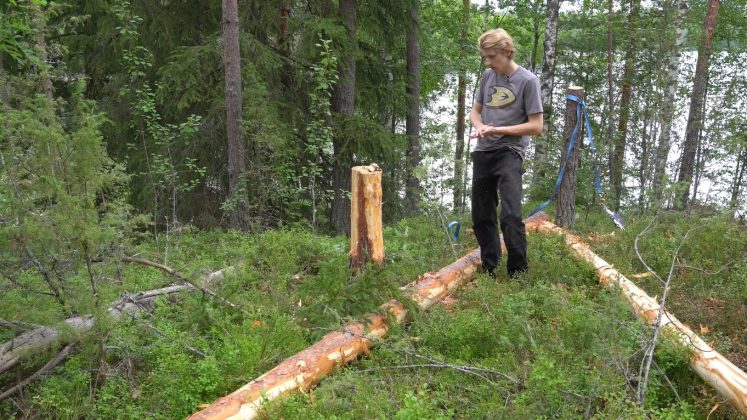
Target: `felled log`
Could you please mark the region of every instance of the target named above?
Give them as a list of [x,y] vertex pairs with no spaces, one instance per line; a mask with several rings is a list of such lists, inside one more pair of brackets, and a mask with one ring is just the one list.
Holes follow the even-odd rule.
[[[95,323],[95,319],[90,315],[83,315],[70,318],[63,321],[66,325],[65,329],[69,329],[70,333],[52,327],[42,326],[23,333],[0,345],[0,374],[18,365],[22,359],[45,351],[56,345],[65,345],[78,340],[78,338],[91,330]],[[157,297],[172,295],[178,293],[197,290],[192,284],[180,284],[124,296],[112,304],[106,312],[114,319],[118,319],[123,315],[135,315],[145,307],[151,306]],[[209,274],[204,280],[207,283],[223,278],[224,270]]]
[[[661,328],[664,336],[675,344],[685,348],[690,354],[689,363],[692,369],[721,395],[733,404],[743,415],[747,416],[747,374],[710,346],[690,329],[665,309],[661,321]],[[655,326],[657,322],[660,306],[657,302],[612,266],[590,250],[589,246],[581,241],[579,237],[571,234],[549,221],[545,214],[541,213],[535,216],[542,219],[527,229],[562,235],[577,257],[592,264],[599,274],[600,283],[608,288],[619,289],[639,317],[647,323]]]
[[380,266],[385,264],[382,228],[382,171],[375,163],[368,166],[358,166],[352,168],[351,187],[351,212],[350,267],[356,270],[361,269],[368,261]]
[[[348,323],[342,330],[329,333],[312,346],[286,359],[276,367],[232,393],[217,400],[207,407],[191,416],[191,420],[244,419],[251,419],[256,417],[263,403],[283,395],[307,390],[334,372],[335,368],[357,359],[361,355],[367,354],[374,344],[371,339],[382,338],[388,333],[388,322],[402,324],[408,319],[408,313],[404,305],[396,300],[391,300],[380,306],[381,313],[365,315],[366,323]],[[481,261],[478,248],[435,273],[427,273],[402,288],[421,309],[428,309],[474,276]],[[533,218],[526,221],[528,227],[534,223]]]

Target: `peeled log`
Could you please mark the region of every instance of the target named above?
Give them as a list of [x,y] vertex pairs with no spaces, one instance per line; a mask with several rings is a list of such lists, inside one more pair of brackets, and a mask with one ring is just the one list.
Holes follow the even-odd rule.
[[[747,374],[714,349],[665,309],[663,314],[661,327],[665,337],[688,350],[691,354],[689,362],[691,367],[703,380],[711,385],[721,395],[733,404],[743,415],[747,416]],[[563,235],[566,241],[578,257],[592,264],[599,274],[600,283],[606,287],[619,289],[635,311],[637,315],[650,325],[655,325],[657,321],[660,305],[644,291],[593,252],[580,238],[567,232],[549,221],[544,212],[534,216],[543,219],[526,227],[532,230]]]
[[[262,404],[285,394],[307,390],[334,372],[335,368],[357,359],[360,355],[367,354],[374,344],[369,338],[382,338],[388,333],[388,321],[400,324],[407,320],[408,313],[404,305],[396,300],[391,300],[380,306],[382,313],[366,315],[367,324],[359,323],[347,324],[342,331],[331,332],[310,347],[285,360],[271,370],[232,393],[217,400],[206,408],[192,415],[189,419],[198,420],[241,419],[251,419],[256,417]],[[412,300],[423,310],[428,309],[474,276],[481,261],[478,248],[437,272],[424,274],[415,281],[401,288],[410,294]],[[532,226],[539,221],[534,217],[525,221],[527,227]]]
[[358,270],[364,266],[368,261],[380,266],[385,264],[382,231],[382,171],[375,163],[368,166],[357,166],[352,168],[351,187],[351,235],[350,239],[351,247],[349,254],[351,268]]
[[[60,344],[65,345],[77,340],[81,336],[91,330],[96,320],[90,315],[84,315],[70,318],[64,321],[73,334],[67,334],[56,328],[44,326],[33,329],[17,336],[7,342],[0,345],[0,374],[18,365],[22,359],[40,353]],[[125,296],[113,303],[107,312],[112,318],[117,319],[124,314],[134,315],[153,303],[154,298],[189,291],[195,291],[195,287],[189,284],[182,284],[156,289]],[[225,269],[208,275],[204,281],[207,283],[223,277]]]

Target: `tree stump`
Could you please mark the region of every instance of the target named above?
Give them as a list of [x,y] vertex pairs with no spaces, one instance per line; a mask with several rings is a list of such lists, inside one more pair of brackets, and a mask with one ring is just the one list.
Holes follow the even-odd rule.
[[[566,156],[568,145],[577,121],[576,115],[578,104],[570,100],[566,100],[565,121],[565,132],[561,158],[561,165],[563,164],[563,160],[568,159],[566,166],[564,175],[558,193],[556,209],[556,222],[558,226],[565,227],[572,227],[574,222],[575,214],[576,184],[576,176],[577,172],[579,151],[584,134],[584,125],[580,124],[576,137],[574,147],[570,156]],[[584,91],[582,87],[576,86],[570,86],[568,89],[568,95],[574,95],[580,99],[584,100]]]
[[381,266],[385,265],[382,228],[382,170],[375,163],[368,166],[358,166],[352,168],[351,188],[351,231],[350,242],[351,248],[349,253],[350,261],[350,267],[357,272],[368,262]]

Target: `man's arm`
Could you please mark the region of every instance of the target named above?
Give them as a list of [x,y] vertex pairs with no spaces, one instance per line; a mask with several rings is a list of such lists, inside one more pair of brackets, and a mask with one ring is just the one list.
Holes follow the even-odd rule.
[[536,113],[528,116],[528,122],[512,126],[492,127],[487,130],[488,135],[524,136],[537,136],[542,134],[543,128],[543,113]]
[[482,137],[488,135],[485,131],[493,126],[483,124],[481,117],[481,112],[483,108],[483,104],[477,101],[474,101],[470,113],[470,119],[472,126],[476,129],[476,133],[470,135],[469,138]]

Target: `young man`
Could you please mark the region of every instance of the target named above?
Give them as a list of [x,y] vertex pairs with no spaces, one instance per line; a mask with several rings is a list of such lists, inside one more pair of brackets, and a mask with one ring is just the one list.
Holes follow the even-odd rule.
[[496,29],[485,32],[478,38],[478,49],[488,68],[483,75],[469,116],[476,131],[470,138],[479,138],[473,151],[472,212],[473,228],[481,250],[482,267],[493,279],[495,269],[501,258],[501,249],[497,231],[496,211],[499,191],[501,200],[500,224],[508,252],[507,269],[510,278],[528,269],[526,253],[526,234],[521,212],[523,161],[530,136],[542,134],[543,127],[543,111],[538,77],[514,62],[515,47],[512,39],[504,29]]

